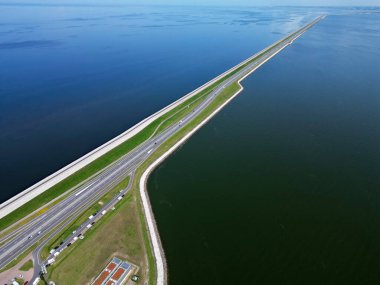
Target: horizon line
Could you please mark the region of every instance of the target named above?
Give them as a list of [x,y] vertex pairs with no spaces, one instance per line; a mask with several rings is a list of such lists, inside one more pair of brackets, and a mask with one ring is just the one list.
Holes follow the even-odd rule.
[[154,3],[138,4],[108,4],[96,3],[92,4],[82,3],[65,3],[31,2],[32,3],[24,2],[0,2],[0,5],[9,6],[49,6],[53,7],[66,6],[91,7],[114,7],[137,6],[161,6],[184,7],[221,7],[229,7],[233,8],[234,7],[238,8],[247,7],[290,7],[315,8],[376,8],[380,8],[380,3],[375,5],[342,5],[338,4],[332,5],[291,5],[293,4],[285,5],[271,5],[261,4],[249,5],[251,4],[243,5],[235,5],[201,4],[174,4],[164,3],[158,4]]

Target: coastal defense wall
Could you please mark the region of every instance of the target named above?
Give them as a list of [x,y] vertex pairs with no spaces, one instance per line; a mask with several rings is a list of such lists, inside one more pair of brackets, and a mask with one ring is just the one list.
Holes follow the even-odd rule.
[[201,86],[193,91],[189,93],[162,109],[133,126],[118,136],[102,145],[85,155],[33,185],[10,199],[0,204],[0,219],[13,211],[52,187],[66,178],[108,152],[126,141],[135,135],[161,116],[168,112],[185,101],[211,85],[221,78],[243,65],[258,55],[280,42],[281,40],[279,41],[247,59]]
[[[166,152],[151,164],[144,172],[139,181],[140,192],[148,229],[150,234],[153,250],[155,257],[157,271],[156,284],[161,285],[168,285],[167,266],[165,256],[160,238],[155,221],[148,194],[146,185],[150,173],[178,148],[181,145],[187,140],[229,103],[244,89],[240,82],[284,49],[288,45],[286,45],[241,78],[238,81],[240,89],[236,92],[225,102],[220,106],[198,125],[174,145]],[[267,49],[271,48],[276,43],[267,48]],[[243,64],[251,59],[251,58],[242,63]],[[296,40],[300,35],[295,38]]]
[[[135,135],[161,116],[168,112],[190,98],[241,66],[250,61],[254,58],[272,48],[272,47],[285,40],[290,35],[288,35],[235,66],[184,96],[138,123],[118,136],[102,145],[85,155],[33,185],[0,205],[0,219],[52,187],[66,178],[108,152],[126,141]],[[304,28],[305,30],[299,35],[295,39],[299,37],[303,32],[324,17],[319,17]]]

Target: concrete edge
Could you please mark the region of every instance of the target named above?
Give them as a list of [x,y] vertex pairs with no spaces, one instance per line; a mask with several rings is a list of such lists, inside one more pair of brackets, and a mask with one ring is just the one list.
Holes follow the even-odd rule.
[[153,252],[156,262],[157,276],[156,285],[164,285],[168,284],[167,271],[167,265],[165,256],[161,241],[157,227],[154,217],[147,190],[146,184],[150,174],[167,158],[173,153],[182,145],[196,132],[204,125],[217,113],[236,96],[243,90],[242,86],[240,84],[240,89],[228,100],[197,126],[174,145],[166,152],[151,164],[145,171],[141,177],[139,182],[140,194],[148,227],[148,230],[153,248]]

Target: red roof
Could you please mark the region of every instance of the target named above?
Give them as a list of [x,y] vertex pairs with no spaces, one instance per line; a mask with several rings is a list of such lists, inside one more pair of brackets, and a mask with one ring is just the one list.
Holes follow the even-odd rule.
[[115,269],[117,265],[113,262],[111,262],[107,267],[107,269],[111,271]]
[[117,281],[119,280],[119,279],[125,271],[123,268],[118,268],[116,272],[115,272],[111,278]]
[[105,280],[108,277],[109,273],[110,272],[105,271],[104,270],[96,280],[94,283],[94,285],[101,285]]

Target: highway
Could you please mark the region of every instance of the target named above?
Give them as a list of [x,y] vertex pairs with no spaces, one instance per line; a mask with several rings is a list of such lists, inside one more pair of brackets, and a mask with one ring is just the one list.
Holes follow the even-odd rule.
[[75,242],[80,239],[84,238],[84,233],[88,230],[102,217],[109,211],[114,209],[115,205],[124,197],[131,188],[134,177],[134,172],[130,174],[130,179],[127,187],[119,192],[96,213],[93,214],[85,221],[61,243],[57,245],[53,252],[51,252],[49,256],[45,261],[41,261],[40,256],[41,256],[41,252],[45,246],[49,243],[51,239],[63,230],[71,221],[68,221],[63,225],[58,228],[45,240],[33,251],[33,260],[37,266],[34,266],[34,272],[32,280],[37,279],[40,274],[41,268],[45,268],[44,269],[52,263],[51,260],[56,258],[62,251]]
[[[37,278],[42,266],[47,265],[47,260],[41,261],[39,256],[42,249],[55,235],[61,231],[82,213],[102,197],[106,193],[128,176],[131,176],[130,184],[123,192],[125,195],[132,183],[134,171],[165,142],[200,114],[227,87],[246,75],[290,44],[314,25],[323,18],[319,17],[289,36],[286,37],[276,45],[262,51],[259,56],[244,67],[223,81],[216,87],[187,115],[178,122],[172,125],[160,133],[149,139],[110,166],[103,172],[89,180],[47,211],[6,236],[0,239],[1,244],[0,253],[0,268],[4,267],[14,259],[33,246],[37,245],[33,252],[35,270],[33,279]],[[107,211],[115,205],[118,201],[119,193],[108,203],[101,209]],[[64,241],[64,242],[57,250],[58,252],[63,249],[73,240],[74,234]],[[77,231],[76,235],[89,225],[89,221],[86,221]],[[101,218],[100,212],[93,220]],[[55,258],[52,254],[48,259]]]

